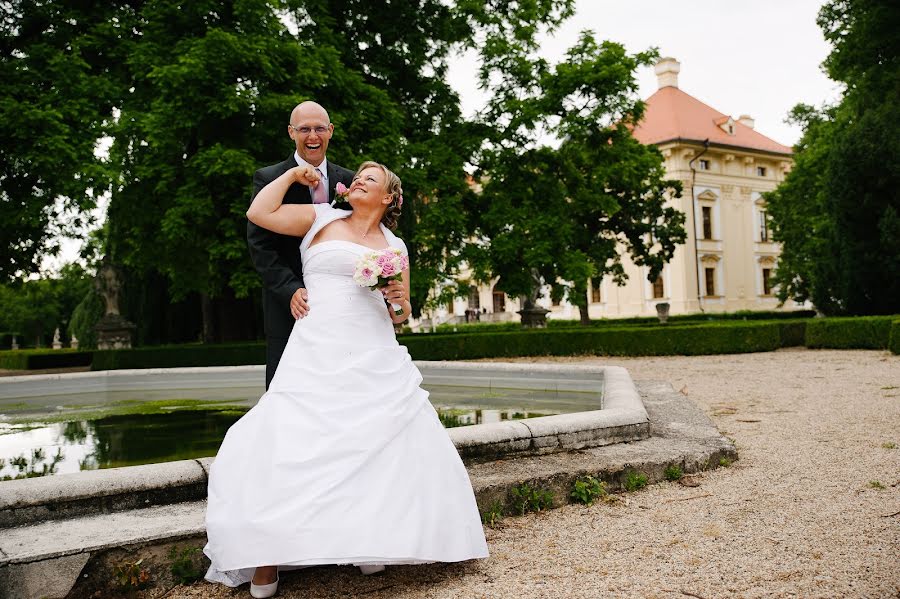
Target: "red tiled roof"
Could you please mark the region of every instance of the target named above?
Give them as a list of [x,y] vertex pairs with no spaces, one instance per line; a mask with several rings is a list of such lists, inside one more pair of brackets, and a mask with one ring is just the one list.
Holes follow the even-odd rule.
[[675,87],[668,86],[660,89],[646,100],[646,110],[643,119],[634,130],[633,134],[638,141],[645,144],[656,144],[676,139],[697,141],[701,142],[708,138],[711,144],[717,144],[784,154],[792,154],[792,149],[773,140],[734,119],[734,135],[730,135],[717,125],[727,122],[729,117]]

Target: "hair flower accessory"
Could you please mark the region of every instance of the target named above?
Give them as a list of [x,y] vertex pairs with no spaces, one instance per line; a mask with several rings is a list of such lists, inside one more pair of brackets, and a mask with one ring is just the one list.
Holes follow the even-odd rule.
[[403,202],[403,195],[401,194],[399,195],[398,204],[398,208],[402,208]]

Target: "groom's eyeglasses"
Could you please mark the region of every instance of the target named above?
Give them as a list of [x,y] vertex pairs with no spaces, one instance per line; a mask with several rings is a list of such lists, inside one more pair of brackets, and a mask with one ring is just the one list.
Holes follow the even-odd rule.
[[329,131],[328,127],[320,126],[314,127],[314,128],[306,126],[295,126],[289,123],[289,127],[294,130],[294,131],[303,135],[307,135],[314,131],[318,135],[323,135]]

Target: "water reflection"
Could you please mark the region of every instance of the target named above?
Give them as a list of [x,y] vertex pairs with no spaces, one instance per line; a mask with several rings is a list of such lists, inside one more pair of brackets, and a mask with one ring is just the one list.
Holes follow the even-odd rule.
[[[75,472],[82,470],[117,467],[214,456],[229,427],[250,408],[231,406],[223,409],[179,409],[158,413],[108,415],[101,418],[52,423],[35,422],[22,424],[0,423],[0,480]],[[520,409],[486,409],[452,405],[436,407],[441,422],[447,428],[548,415],[555,411],[527,411]]]
[[467,409],[445,408],[436,408],[439,418],[445,428],[449,428],[510,420],[515,420],[556,414],[556,412],[526,412],[513,409],[507,410],[481,409]]

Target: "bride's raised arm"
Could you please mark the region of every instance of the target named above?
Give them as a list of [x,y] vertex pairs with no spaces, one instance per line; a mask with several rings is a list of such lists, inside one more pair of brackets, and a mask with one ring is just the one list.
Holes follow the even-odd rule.
[[319,181],[319,177],[313,168],[306,166],[297,166],[287,171],[279,177],[267,184],[256,196],[246,214],[248,219],[256,225],[277,233],[301,237],[307,233],[315,219],[315,211],[312,205],[296,204],[282,204],[283,199],[289,187],[294,183],[309,186],[315,186]]

